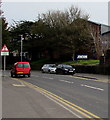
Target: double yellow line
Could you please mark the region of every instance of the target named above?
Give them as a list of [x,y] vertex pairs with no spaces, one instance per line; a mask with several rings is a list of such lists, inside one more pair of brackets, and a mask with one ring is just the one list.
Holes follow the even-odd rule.
[[30,83],[23,80],[18,79],[14,78],[11,79],[16,80],[22,82],[26,85],[30,87],[39,91],[45,95],[46,95],[51,98],[66,106],[67,107],[68,107],[76,111],[82,115],[85,117],[83,118],[88,118],[92,120],[96,120],[95,119],[99,120],[103,120],[103,119],[96,115],[78,106],[60,97],[44,89]]

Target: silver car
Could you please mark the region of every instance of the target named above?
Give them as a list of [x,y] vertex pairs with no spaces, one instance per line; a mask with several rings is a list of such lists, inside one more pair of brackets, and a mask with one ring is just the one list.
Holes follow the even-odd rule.
[[43,67],[41,69],[42,73],[56,73],[56,65],[54,64],[47,64],[43,65]]

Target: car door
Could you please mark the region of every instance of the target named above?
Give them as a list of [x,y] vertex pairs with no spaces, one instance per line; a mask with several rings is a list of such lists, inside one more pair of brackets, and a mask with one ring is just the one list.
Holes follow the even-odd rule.
[[23,63],[24,73],[30,73],[30,68],[31,70],[30,65],[29,63]]
[[47,65],[45,69],[46,72],[50,71],[49,70],[49,65]]

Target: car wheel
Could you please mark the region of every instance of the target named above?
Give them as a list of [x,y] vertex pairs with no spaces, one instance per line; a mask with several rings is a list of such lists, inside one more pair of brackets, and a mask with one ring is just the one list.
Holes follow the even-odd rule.
[[13,76],[18,77],[18,75],[16,74]]
[[28,74],[28,78],[29,77],[32,75]]
[[41,70],[43,74],[44,72],[43,68],[42,70]]
[[56,74],[59,74],[58,70],[56,70]]
[[13,77],[13,73],[11,73],[11,77]]
[[49,69],[48,72],[49,73],[51,74],[51,71]]

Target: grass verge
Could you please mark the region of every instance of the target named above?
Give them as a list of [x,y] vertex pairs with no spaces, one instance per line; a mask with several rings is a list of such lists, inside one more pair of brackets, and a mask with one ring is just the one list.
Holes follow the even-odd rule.
[[98,60],[77,60],[75,61],[63,62],[63,64],[76,65],[98,65],[100,61]]

